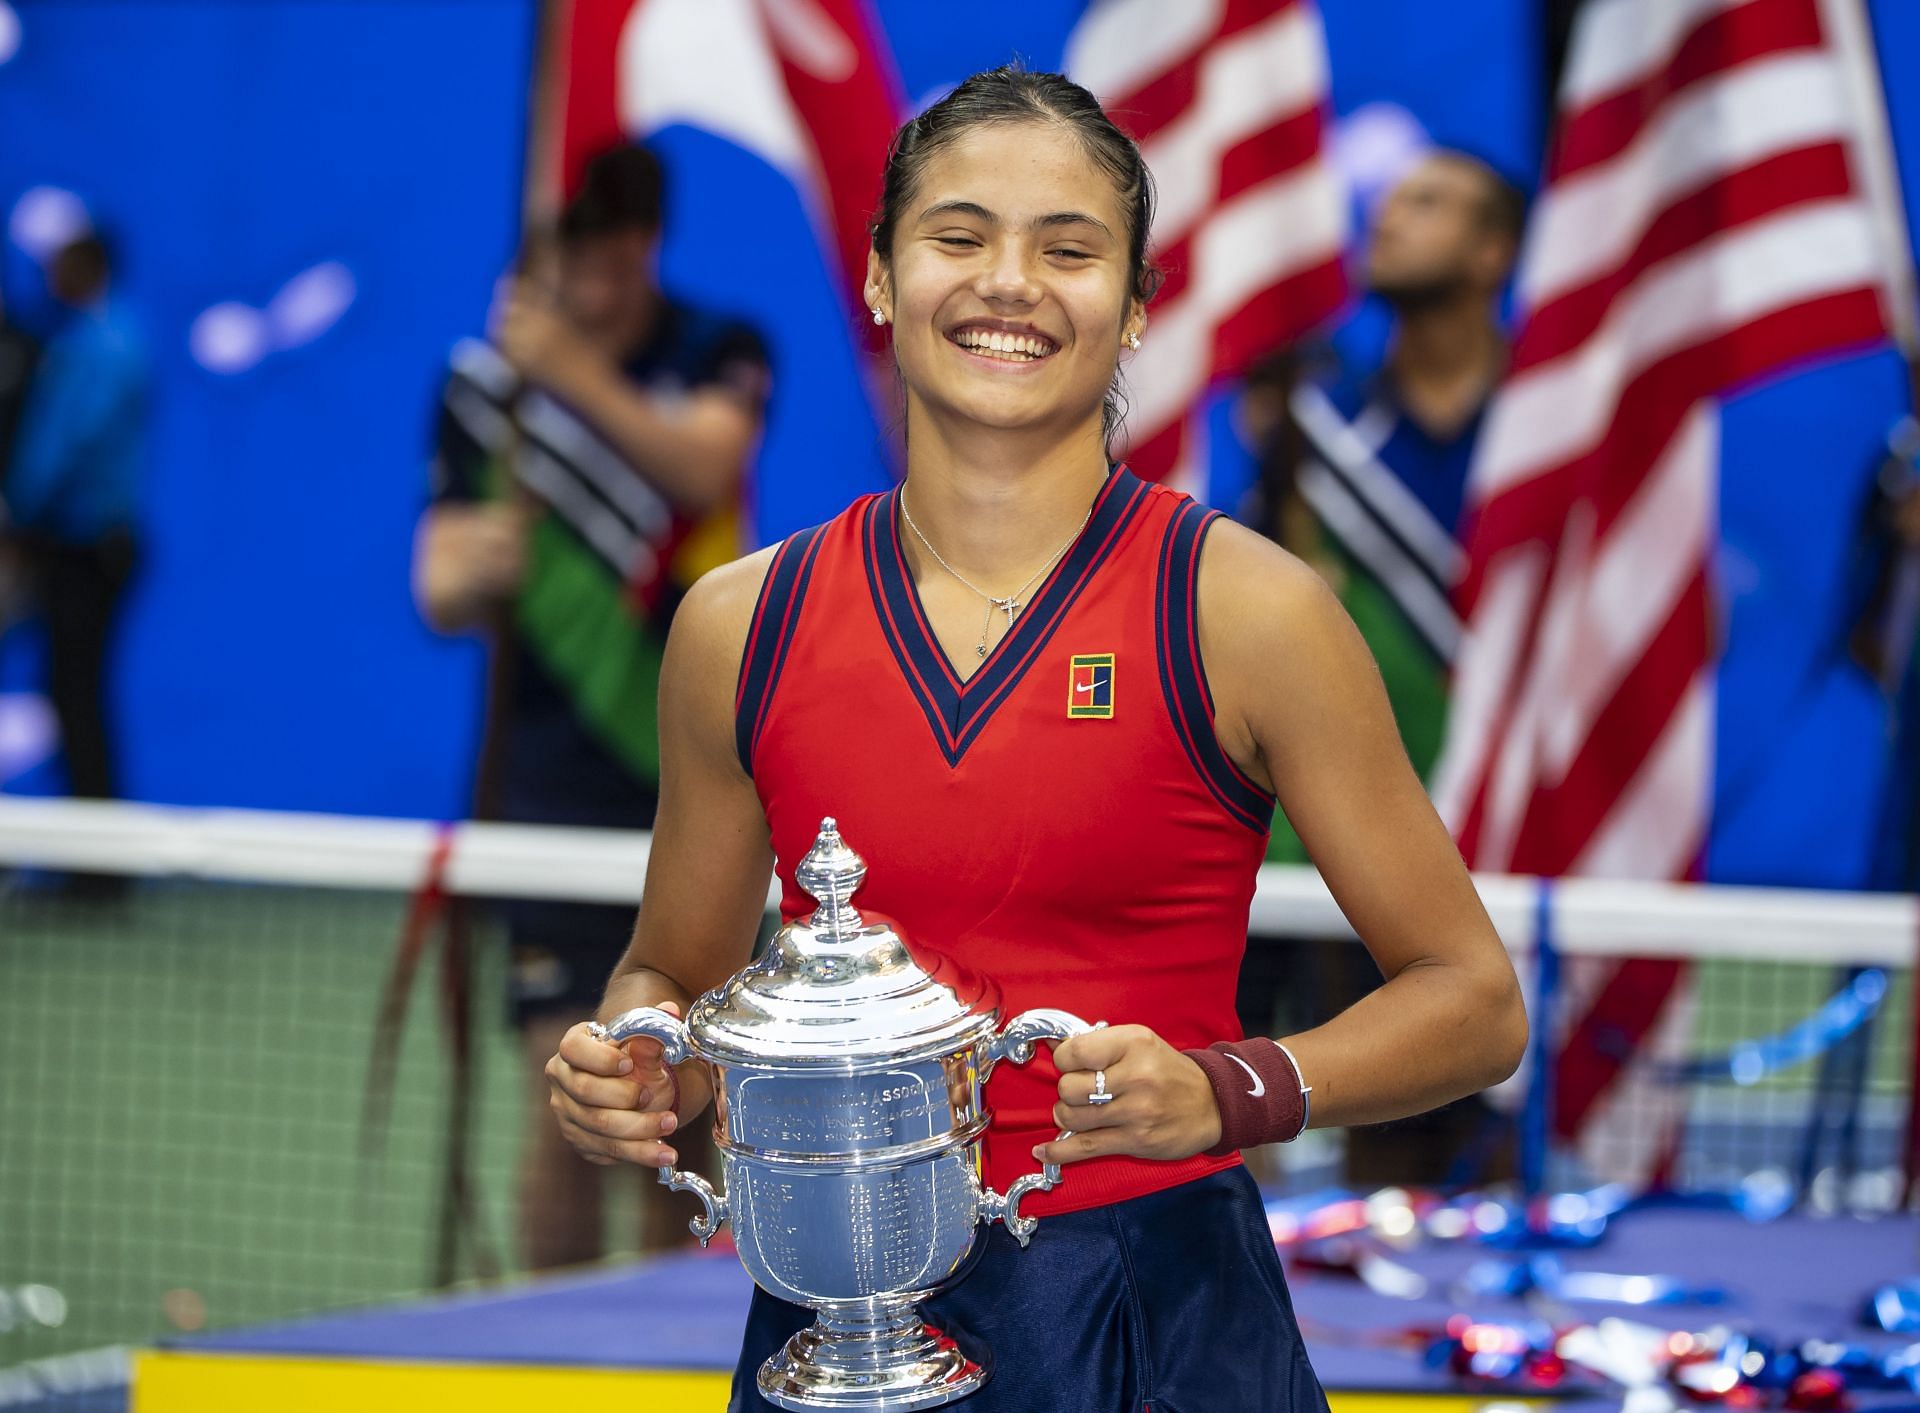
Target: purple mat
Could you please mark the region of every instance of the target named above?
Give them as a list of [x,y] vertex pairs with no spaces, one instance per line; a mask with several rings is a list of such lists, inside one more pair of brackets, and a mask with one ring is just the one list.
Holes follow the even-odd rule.
[[436,1360],[717,1370],[733,1368],[752,1282],[730,1251],[668,1256],[641,1264],[354,1311],[173,1341],[175,1348]]
[[[1627,1305],[1581,1301],[1558,1302],[1537,1312],[1554,1324],[1589,1323],[1612,1315],[1672,1329],[1702,1330],[1721,1323],[1771,1339],[1795,1341],[1817,1337],[1888,1349],[1914,1340],[1874,1333],[1859,1322],[1863,1302],[1875,1287],[1920,1271],[1920,1218],[1903,1216],[1874,1219],[1791,1217],[1756,1225],[1730,1213],[1651,1208],[1615,1218],[1605,1241],[1593,1250],[1557,1253],[1565,1270],[1676,1276],[1692,1287],[1718,1285],[1728,1297],[1721,1304]],[[1428,1296],[1418,1299],[1385,1299],[1351,1278],[1321,1272],[1289,1270],[1296,1310],[1314,1363],[1327,1386],[1356,1389],[1458,1388],[1446,1373],[1422,1369],[1412,1353],[1383,1350],[1373,1340],[1384,1331],[1440,1323],[1455,1312],[1514,1323],[1535,1312],[1519,1298],[1453,1297],[1452,1287],[1474,1264],[1505,1255],[1471,1243],[1430,1244],[1396,1259],[1431,1282]]]
[[[671,1256],[642,1265],[178,1341],[182,1347],[363,1357],[718,1370],[731,1369],[751,1285],[735,1257],[716,1252]],[[1562,1253],[1566,1269],[1681,1276],[1690,1284],[1723,1285],[1730,1298],[1718,1305],[1642,1306],[1576,1303],[1547,1318],[1570,1323],[1617,1315],[1672,1328],[1703,1329],[1720,1322],[1783,1340],[1821,1337],[1886,1347],[1910,1341],[1869,1332],[1857,1321],[1863,1300],[1875,1286],[1919,1270],[1920,1219],[1904,1216],[1872,1221],[1792,1217],[1759,1226],[1727,1213],[1650,1209],[1616,1219],[1605,1242],[1593,1251]],[[1425,1246],[1398,1259],[1433,1282],[1430,1295],[1414,1301],[1382,1297],[1349,1277],[1290,1270],[1294,1301],[1316,1369],[1329,1389],[1443,1393],[1464,1387],[1446,1371],[1427,1369],[1413,1351],[1382,1346],[1380,1336],[1409,1326],[1436,1325],[1458,1310],[1483,1318],[1517,1320],[1530,1312],[1516,1299],[1453,1300],[1446,1287],[1471,1265],[1499,1254],[1470,1243]],[[1916,1402],[1912,1397],[1862,1397],[1863,1406]]]

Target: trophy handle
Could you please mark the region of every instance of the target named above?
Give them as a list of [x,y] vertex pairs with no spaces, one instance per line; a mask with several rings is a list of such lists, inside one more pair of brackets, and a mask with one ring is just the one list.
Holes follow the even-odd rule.
[[[1003,1059],[1021,1065],[1031,1060],[1035,1043],[1044,1039],[1060,1041],[1104,1027],[1105,1021],[1092,1024],[1061,1010],[1042,1008],[1024,1012],[1010,1020],[987,1045],[980,1076],[982,1084]],[[979,1217],[988,1223],[999,1220],[1023,1248],[1027,1246],[1037,1226],[1037,1219],[1018,1212],[1021,1201],[1033,1191],[1050,1191],[1062,1178],[1058,1164],[1045,1164],[1039,1173],[1027,1174],[1015,1180],[1004,1195],[986,1187],[980,1197]],[[1058,1133],[1056,1143],[1073,1136],[1071,1129]]]
[[[623,1013],[608,1024],[592,1023],[589,1028],[594,1038],[617,1045],[642,1036],[656,1039],[662,1046],[664,1063],[671,1065],[683,1062],[691,1054],[686,1023],[654,1007],[639,1007]],[[689,1229],[705,1248],[729,1215],[726,1196],[699,1175],[669,1168],[660,1170],[658,1181],[672,1191],[691,1192],[702,1202],[703,1211],[689,1221]]]
[[[1017,1177],[1004,1196],[990,1188],[982,1189],[979,1206],[979,1219],[990,1224],[996,1220],[1003,1222],[1009,1234],[1013,1236],[1023,1249],[1027,1246],[1037,1226],[1037,1218],[1023,1215],[1018,1211],[1021,1201],[1032,1191],[1050,1191],[1062,1178],[1059,1164],[1044,1164],[1040,1172]],[[1061,1130],[1054,1141],[1058,1142],[1075,1136],[1072,1130]]]
[[1062,1041],[1105,1026],[1104,1021],[1091,1025],[1068,1012],[1047,1008],[1039,1008],[1024,1012],[1010,1020],[988,1043],[980,1075],[983,1084],[1002,1059],[1023,1065],[1031,1059],[1035,1042],[1045,1039]]
[[705,1179],[699,1175],[674,1169],[661,1169],[659,1175],[659,1182],[673,1191],[691,1192],[701,1201],[704,1211],[689,1220],[689,1228],[704,1249],[717,1232],[719,1226],[728,1220],[729,1212],[726,1194],[717,1190]]

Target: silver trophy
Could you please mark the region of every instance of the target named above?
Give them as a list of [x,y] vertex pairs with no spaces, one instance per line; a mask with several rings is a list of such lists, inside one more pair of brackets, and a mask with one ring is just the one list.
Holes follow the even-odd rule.
[[912,960],[893,928],[865,922],[850,904],[867,871],[828,817],[795,879],[819,904],[811,916],[782,927],[763,956],[693,1003],[685,1023],[652,1007],[629,1011],[593,1033],[615,1044],[642,1035],[660,1040],[669,1064],[694,1056],[708,1067],[715,1097],[714,1131],[724,1165],[724,1193],[697,1175],[664,1169],[662,1183],[697,1195],[705,1210],[690,1223],[703,1245],[730,1219],[742,1264],[764,1291],[815,1310],[817,1319],[762,1365],[756,1378],[761,1395],[781,1409],[896,1410],[936,1408],[980,1388],[991,1372],[985,1352],[977,1362],[924,1320],[916,1305],[960,1276],[983,1223],[1000,1220],[1024,1248],[1037,1223],[1018,1211],[1023,1198],[1060,1181],[1057,1165],[1019,1178],[1002,1195],[984,1187],[980,1141],[990,1122],[981,1089],[997,1063],[1026,1063],[1039,1039],[1062,1040],[1092,1028],[1058,1009],[1028,1010],[1001,1028],[997,1006],[970,983],[959,993]]

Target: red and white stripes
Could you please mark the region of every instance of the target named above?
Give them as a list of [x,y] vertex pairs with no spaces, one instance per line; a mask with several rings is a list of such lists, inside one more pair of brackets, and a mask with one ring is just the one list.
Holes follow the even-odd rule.
[[1345,232],[1345,197],[1322,150],[1327,79],[1324,41],[1316,12],[1308,0],[1097,0],[1073,32],[1066,55],[1066,72],[1097,95],[1117,121],[1138,140],[1158,186],[1159,206],[1151,238],[1168,280],[1152,307],[1143,347],[1128,365],[1130,464],[1143,475],[1164,480],[1179,468],[1189,447],[1188,415],[1216,380],[1231,377],[1335,311],[1346,293],[1340,255]]
[[[1546,187],[1531,222],[1519,280],[1524,315],[1508,377],[1491,410],[1469,489],[1469,562],[1461,597],[1468,624],[1436,796],[1472,866],[1491,871],[1680,878],[1693,870],[1707,835],[1717,623],[1708,568],[1717,528],[1717,396],[1807,359],[1884,339],[1891,324],[1886,235],[1860,174],[1876,157],[1864,148],[1846,33],[1825,12],[1859,0],[1591,0],[1573,34]],[[1569,1135],[1605,1105],[1627,1052],[1652,1031],[1681,974],[1668,966],[1662,979],[1625,972],[1593,985],[1575,1031],[1609,1030],[1614,1054],[1593,1072],[1570,1050],[1556,1127]],[[1651,1150],[1626,1162],[1644,1178]]]

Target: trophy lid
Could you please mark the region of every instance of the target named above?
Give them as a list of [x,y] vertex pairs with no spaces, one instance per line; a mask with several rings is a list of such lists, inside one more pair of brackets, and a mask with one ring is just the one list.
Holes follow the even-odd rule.
[[999,1006],[991,988],[940,961],[930,970],[910,956],[899,934],[883,919],[865,920],[850,902],[866,875],[866,863],[843,841],[834,818],[824,819],[813,847],[795,869],[796,882],[820,904],[811,915],[781,927],[763,956],[694,1003],[687,1018],[692,1045],[703,1058],[769,1068],[855,1068],[964,1047],[994,1029]]

